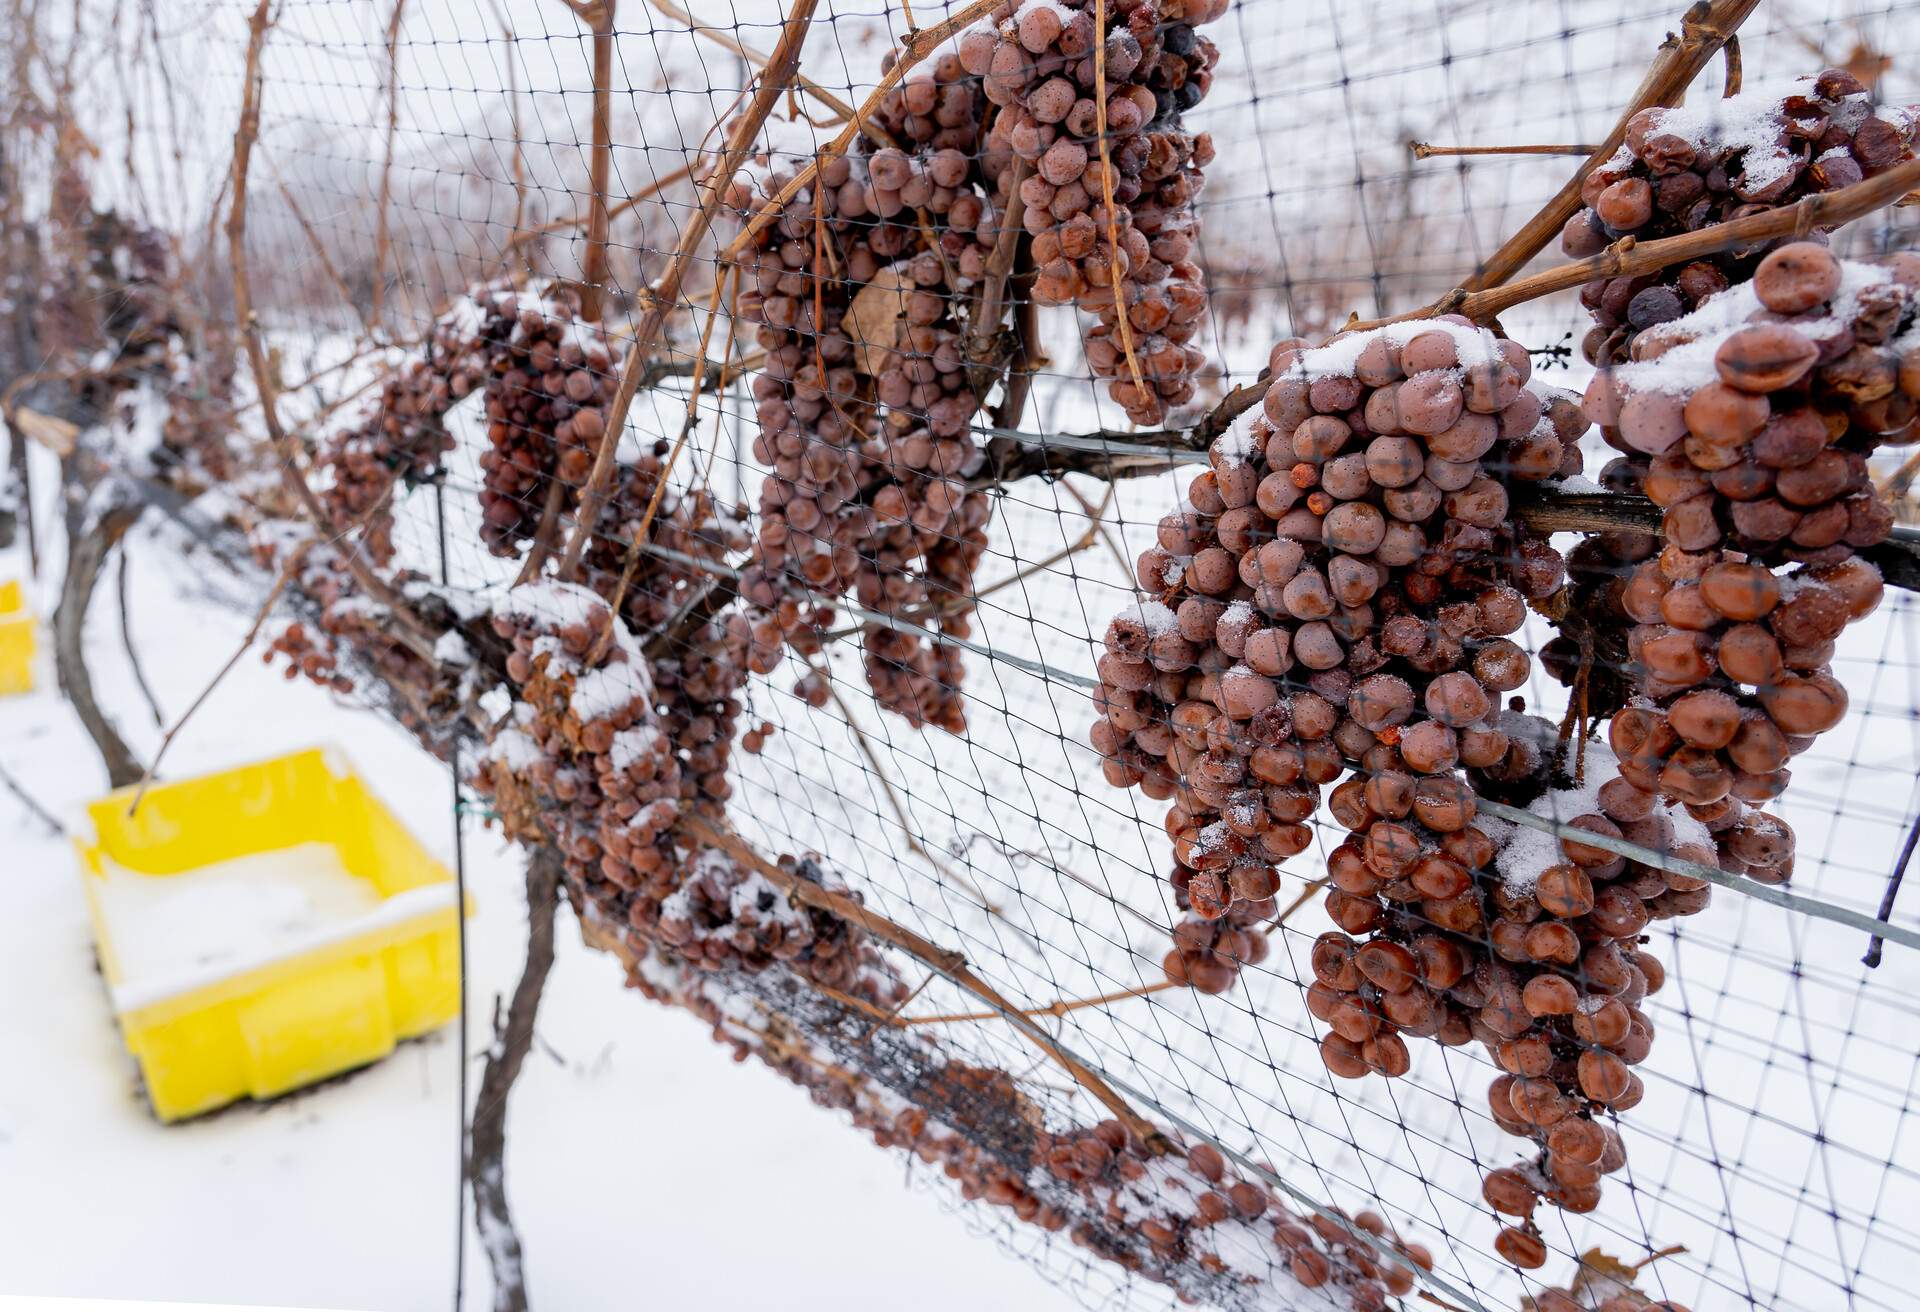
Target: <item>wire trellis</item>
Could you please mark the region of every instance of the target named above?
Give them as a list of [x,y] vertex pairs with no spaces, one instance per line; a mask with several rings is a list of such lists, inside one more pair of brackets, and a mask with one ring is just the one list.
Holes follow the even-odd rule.
[[[1141,602],[1136,565],[1209,457],[1187,427],[1261,378],[1274,342],[1417,309],[1461,285],[1536,214],[1616,121],[1682,16],[1670,0],[1597,5],[1500,0],[1234,1],[1200,30],[1220,51],[1206,96],[1178,112],[1212,142],[1193,255],[1207,287],[1193,397],[1138,425],[1107,388],[1128,373],[1086,313],[1034,301],[1035,269],[1013,279],[1013,314],[1030,314],[1022,414],[981,409],[960,424],[989,462],[972,472],[986,512],[970,582],[899,604],[882,595],[815,596],[836,614],[733,691],[744,744],[727,763],[729,838],[770,864],[761,878],[841,891],[936,955],[891,957],[900,994],[874,1012],[787,969],[715,972],[692,987],[640,959],[634,972],[886,1140],[915,1108],[1009,1169],[1037,1169],[1033,1210],[1069,1206],[1033,1153],[1113,1114],[1073,1066],[1183,1146],[1210,1145],[1235,1173],[1394,1265],[1388,1234],[1426,1248],[1428,1305],[1494,1310],[1584,1277],[1581,1307],[1603,1306],[1602,1271],[1688,1309],[1904,1308],[1919,1249],[1920,1162],[1905,1145],[1916,1080],[1920,915],[1890,897],[1919,816],[1913,594],[1898,587],[1838,639],[1831,666],[1852,700],[1844,721],[1801,753],[1777,810],[1799,834],[1792,884],[1778,889],[1624,839],[1593,842],[1716,885],[1710,908],[1645,930],[1667,982],[1639,1004],[1660,1036],[1637,1071],[1645,1097],[1616,1123],[1628,1160],[1594,1211],[1539,1210],[1546,1266],[1518,1272],[1494,1252],[1481,1177],[1522,1157],[1488,1112],[1486,1089],[1501,1070],[1479,1045],[1414,1044],[1404,1077],[1350,1081],[1329,1074],[1307,1000],[1329,912],[1304,894],[1347,833],[1323,805],[1306,849],[1284,861],[1263,955],[1217,996],[1169,984],[1162,961],[1183,914],[1161,810],[1138,791],[1109,786],[1089,737],[1108,621]],[[393,373],[498,307],[587,303],[607,335],[567,328],[604,405],[621,355],[659,317],[619,452],[671,465],[659,516],[616,483],[612,562],[662,615],[670,663],[687,615],[751,591],[767,474],[754,381],[770,352],[724,259],[738,216],[686,246],[710,214],[701,185],[795,20],[774,3],[527,0],[285,0],[255,51],[259,113],[244,250],[285,421],[316,457],[378,404]],[[124,36],[132,67],[90,129],[104,156],[125,155],[124,194],[99,170],[94,195],[180,235],[210,233],[232,191],[229,126],[241,122],[253,6],[221,2],[188,21],[156,16]],[[396,569],[414,571],[407,594],[464,616],[511,613],[531,533],[490,523],[510,423],[472,397],[444,405],[449,445],[381,495]],[[1143,1213],[1033,1225],[969,1167],[953,1173],[975,1224],[1097,1306],[1156,1306],[1178,1296],[1240,1306],[1319,1306],[1277,1250],[1220,1251],[1174,1278],[1096,1231],[1141,1232]],[[834,0],[812,11],[794,79],[752,140],[742,187],[814,160],[886,76],[882,58],[965,8]],[[1920,5],[1785,0],[1748,7],[1736,50],[1693,78],[1688,104],[1720,97],[1733,67],[1748,90],[1843,64],[1892,106],[1919,98]],[[869,688],[875,629],[914,637],[964,675],[964,726],[915,726]],[[1584,309],[1564,292],[1502,316],[1541,385],[1585,388]],[[1913,221],[1889,208],[1844,228],[1835,244],[1862,258],[1911,247]],[[1551,724],[1570,714],[1570,694],[1535,659],[1520,695]],[[1568,821],[1484,798],[1481,812],[1560,835]],[[718,508],[670,543],[663,527],[699,490]],[[1536,659],[1556,631],[1533,613],[1512,640]],[[1565,155],[1413,151],[1562,143]],[[619,951],[624,931],[587,911],[582,930]],[[253,429],[258,400],[241,384],[236,429]],[[1596,476],[1610,454],[1588,433],[1583,468]],[[587,480],[560,467],[556,505]],[[1385,1221],[1373,1240],[1352,1232],[1367,1212]],[[1027,0],[1064,22],[1083,9]]]

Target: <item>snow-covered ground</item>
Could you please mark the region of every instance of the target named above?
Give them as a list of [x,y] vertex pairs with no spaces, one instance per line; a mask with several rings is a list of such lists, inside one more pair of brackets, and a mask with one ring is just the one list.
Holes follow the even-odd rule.
[[[453,1029],[405,1045],[383,1064],[269,1105],[243,1104],[201,1121],[164,1127],[146,1110],[96,966],[73,853],[8,791],[0,794],[0,1293],[226,1301],[394,1311],[450,1307],[454,1265],[458,1063]],[[536,1047],[513,1097],[506,1175],[538,1308],[895,1308],[904,1288],[925,1309],[1072,1306],[1038,1271],[965,1232],[932,1182],[757,1065],[736,1066],[697,1021],[628,992],[612,959],[585,950],[564,911]],[[451,861],[448,774],[399,731],[244,659],[169,751],[166,773],[175,778],[319,742],[340,744],[434,853]],[[250,617],[207,602],[194,570],[134,535],[131,613],[144,667],[168,716],[178,715],[235,647]],[[56,813],[103,791],[104,773],[47,668],[40,692],[0,701],[0,765]],[[473,1049],[486,1045],[494,996],[512,990],[525,941],[520,856],[470,819],[466,849],[478,913],[469,921]],[[148,755],[160,736],[134,685],[120,645],[110,576],[97,598],[87,645],[102,700],[137,749]],[[486,1266],[469,1228],[468,1307],[488,1306]],[[0,552],[0,577],[25,574],[22,551]],[[54,589],[33,589],[44,614]]]

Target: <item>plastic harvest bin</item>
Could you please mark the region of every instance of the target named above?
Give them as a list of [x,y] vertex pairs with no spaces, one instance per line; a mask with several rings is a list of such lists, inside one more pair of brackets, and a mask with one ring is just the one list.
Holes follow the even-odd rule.
[[33,666],[36,647],[36,620],[26,606],[22,587],[17,580],[0,581],[0,696],[29,692],[33,686]]
[[[89,804],[75,838],[100,959],[126,1045],[138,1061],[154,1111],[169,1122],[205,1112],[244,1096],[268,1098],[384,1057],[399,1040],[439,1027],[458,1012],[459,976],[455,887],[448,869],[429,855],[335,750],[316,748],[209,775],[150,787],[133,817],[127,816],[132,789],[121,789]],[[327,844],[347,874],[374,886],[365,909],[258,951],[246,946],[212,964],[129,978],[115,943],[107,878],[159,880],[304,844]],[[138,888],[145,906],[168,890]]]

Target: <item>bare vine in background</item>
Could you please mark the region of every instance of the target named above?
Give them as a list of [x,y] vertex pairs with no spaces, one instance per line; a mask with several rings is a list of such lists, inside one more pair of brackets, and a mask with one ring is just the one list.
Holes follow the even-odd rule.
[[733,126],[725,152],[699,184],[700,204],[683,228],[678,246],[661,278],[645,292],[646,307],[621,365],[621,383],[609,408],[606,432],[580,497],[579,509],[557,571],[561,580],[574,578],[606,498],[619,439],[631,406],[669,316],[679,305],[682,283],[723,202],[732,177],[746,159],[768,115],[792,81],[817,0],[796,0],[784,21],[781,40],[762,71],[754,97]]
[[586,253],[582,266],[581,317],[595,323],[602,320],[608,273],[608,248],[610,225],[609,194],[612,156],[611,117],[614,41],[617,0],[563,0],[592,34],[592,81],[591,146],[589,180],[589,210],[586,231]]
[[147,773],[97,700],[83,647],[85,622],[97,583],[107,559],[141,515],[143,506],[127,501],[95,513],[86,496],[65,498],[63,509],[68,542],[67,560],[60,598],[54,617],[56,667],[60,686],[102,758],[111,788],[137,784]]

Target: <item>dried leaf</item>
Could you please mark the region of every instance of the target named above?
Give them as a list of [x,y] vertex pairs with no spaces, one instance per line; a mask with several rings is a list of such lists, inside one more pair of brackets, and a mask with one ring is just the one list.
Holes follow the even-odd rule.
[[1595,1247],[1581,1254],[1579,1269],[1570,1288],[1576,1299],[1589,1294],[1595,1295],[1598,1302],[1627,1293],[1646,1297],[1636,1284],[1637,1269]]
[[896,344],[900,324],[904,321],[907,295],[911,290],[904,270],[891,267],[882,270],[855,295],[842,321],[842,327],[853,344],[855,367],[864,375],[877,378],[884,367],[887,352]]
[[1863,39],[1857,39],[1853,49],[1842,66],[1871,90],[1893,66],[1893,59],[1874,48],[1871,44]]
[[74,452],[80,427],[70,421],[22,406],[15,409],[11,421],[20,431],[64,458]]

